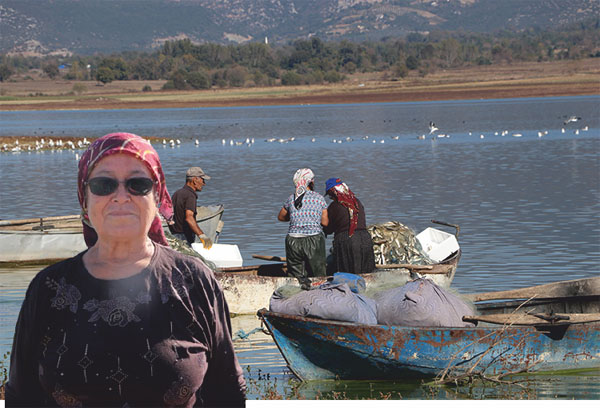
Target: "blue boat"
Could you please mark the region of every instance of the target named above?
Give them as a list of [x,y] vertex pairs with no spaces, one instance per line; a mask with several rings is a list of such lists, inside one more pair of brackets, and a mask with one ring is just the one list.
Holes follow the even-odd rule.
[[445,372],[460,375],[468,372],[494,375],[517,372],[537,372],[582,369],[600,370],[600,277],[520,289],[514,292],[528,295],[524,300],[516,300],[516,296],[509,300],[499,301],[489,293],[476,303],[478,315],[462,318],[477,323],[477,327],[412,327],[377,325],[367,325],[274,313],[264,309],[258,310],[258,315],[268,329],[292,372],[302,380],[390,380],[435,377]]

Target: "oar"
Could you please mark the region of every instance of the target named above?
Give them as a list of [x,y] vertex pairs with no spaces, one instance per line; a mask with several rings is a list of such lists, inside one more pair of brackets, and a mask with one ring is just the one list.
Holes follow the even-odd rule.
[[532,325],[536,326],[541,325],[557,325],[568,324],[587,323],[600,321],[600,313],[570,314],[564,314],[551,316],[547,316],[527,314],[495,314],[476,316],[463,316],[462,320],[470,322],[485,322],[494,324],[509,325],[515,325],[519,326],[524,325]]
[[511,290],[463,295],[470,301],[479,301],[508,299],[525,299],[533,297],[542,298],[580,296],[585,296],[600,295],[600,277],[593,277],[567,281],[563,281],[546,284]]
[[261,255],[257,254],[253,254],[252,257],[258,259],[272,261],[282,262],[286,262],[286,258],[284,257],[275,256]]

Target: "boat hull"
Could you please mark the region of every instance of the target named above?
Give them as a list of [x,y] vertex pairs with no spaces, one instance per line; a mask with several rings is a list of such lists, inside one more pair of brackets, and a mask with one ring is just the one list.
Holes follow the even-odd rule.
[[73,230],[68,231],[54,230],[46,231],[0,231],[0,262],[11,262],[18,263],[27,262],[34,263],[49,262],[67,258],[74,256],[87,248],[81,231]]
[[[489,375],[522,371],[537,372],[582,369],[600,370],[600,324],[598,315],[600,294],[596,291],[568,297],[537,299],[522,307],[523,301],[500,301],[476,304],[480,315],[506,313],[517,323],[510,325],[480,323],[475,327],[453,327],[449,328],[366,325],[274,313],[263,309],[258,312],[292,371],[302,380],[340,379],[345,380],[390,380],[420,377],[424,378],[438,376],[448,370],[455,374],[465,373],[469,370]],[[580,324],[563,320],[552,323],[540,318],[539,323],[518,325],[519,318],[524,319],[526,310],[558,316],[562,313],[584,313],[595,318]],[[582,282],[589,287],[597,287],[600,278],[589,278],[585,280],[565,282],[566,287],[574,282],[580,287]]]
[[524,370],[535,371],[555,371],[577,369],[600,369],[600,323],[553,326],[523,327],[510,327],[503,330],[493,327],[455,328],[424,328],[389,326],[371,326],[282,315],[261,311],[261,316],[293,373],[303,380],[368,380],[385,379],[390,380],[420,377],[435,377],[450,367],[457,373],[463,373],[468,370],[481,358],[477,367],[489,375]]

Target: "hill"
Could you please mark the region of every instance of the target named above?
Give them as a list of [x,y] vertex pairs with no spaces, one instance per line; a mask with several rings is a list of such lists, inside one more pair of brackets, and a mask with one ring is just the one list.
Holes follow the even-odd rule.
[[600,2],[595,0],[372,0],[3,0],[0,6],[0,53],[22,53],[27,55],[111,53],[132,50],[148,50],[161,45],[167,40],[187,38],[197,43],[211,42],[223,44],[267,40],[271,43],[286,43],[297,39],[315,36],[327,41],[346,39],[353,41],[378,40],[388,37],[401,37],[414,32],[426,33],[438,30],[458,30],[491,33],[501,30],[516,32],[529,29],[545,29],[592,18],[600,18]]

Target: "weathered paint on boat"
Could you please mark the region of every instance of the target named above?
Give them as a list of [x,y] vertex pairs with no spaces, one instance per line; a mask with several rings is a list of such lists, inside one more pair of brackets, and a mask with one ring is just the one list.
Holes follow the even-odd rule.
[[[263,309],[257,313],[270,332],[291,370],[302,380],[345,379],[395,379],[437,376],[449,367],[457,373],[468,371],[478,360],[477,371],[494,374],[525,370],[534,372],[579,369],[600,369],[600,322],[570,324],[567,320],[553,324],[540,320],[539,325],[515,326],[482,324],[472,328],[427,328],[377,325],[364,325],[273,313]],[[600,297],[598,293],[588,295],[588,300],[562,298],[557,300],[558,309],[564,309],[572,300],[586,311],[597,310]],[[516,308],[498,301],[496,309],[513,310]]]
[[[298,285],[297,279],[286,275],[286,263],[277,263],[255,266],[250,266],[238,268],[221,268],[215,274],[224,292],[231,314],[254,314],[260,309],[268,306],[270,297],[277,288],[286,285]],[[416,272],[402,268],[393,269],[379,269],[375,272],[361,275],[365,280],[367,287],[367,293],[378,288],[382,288],[392,283],[396,286],[400,286],[408,281],[417,277]],[[418,273],[431,279],[440,286],[448,288],[454,277],[460,257],[460,250],[450,258],[439,264],[433,265],[431,270],[424,270]],[[325,282],[327,278],[310,278],[314,286]]]

